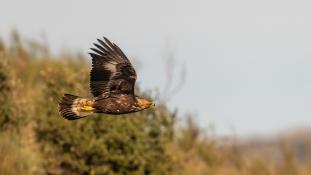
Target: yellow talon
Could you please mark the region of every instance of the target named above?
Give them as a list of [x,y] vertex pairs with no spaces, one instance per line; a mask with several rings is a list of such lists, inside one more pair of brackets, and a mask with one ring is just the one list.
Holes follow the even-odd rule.
[[93,110],[94,108],[90,106],[84,106],[80,109],[87,111]]

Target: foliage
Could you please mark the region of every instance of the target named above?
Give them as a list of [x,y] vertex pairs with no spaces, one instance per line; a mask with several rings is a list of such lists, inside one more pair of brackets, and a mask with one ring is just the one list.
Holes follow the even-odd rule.
[[0,114],[2,115],[0,119],[0,125],[2,129],[9,121],[12,114],[11,104],[12,86],[12,82],[10,81],[11,77],[7,58],[4,57],[4,53],[2,52],[1,51],[0,60],[0,104],[2,104],[0,107]]
[[[248,151],[251,147],[235,141],[225,141],[206,136],[204,130],[198,127],[192,116],[188,116],[185,125],[177,125],[175,121],[176,113],[169,111],[164,103],[155,108],[132,114],[121,116],[97,115],[74,121],[67,121],[59,116],[57,108],[58,101],[64,92],[90,98],[89,87],[89,65],[86,59],[81,56],[67,53],[57,57],[50,56],[47,45],[31,40],[23,39],[17,32],[13,32],[11,44],[6,44],[0,40],[0,171],[0,175],[23,174],[28,175],[32,174],[63,175],[67,174],[80,175],[148,175],[188,175],[192,174],[199,175],[266,175],[289,174],[306,175],[311,173],[309,166],[311,159],[305,158],[304,162],[298,160],[294,145],[283,143],[275,147],[278,152],[276,162],[270,152],[265,153],[260,147]],[[137,90],[148,97],[149,93]],[[298,154],[311,155],[302,153],[305,149],[301,149]],[[299,148],[310,147],[311,144],[301,147],[301,142]]]
[[[43,152],[47,155],[45,165],[48,173],[55,174],[141,174],[169,174],[172,169],[172,163],[166,154],[164,148],[165,143],[169,141],[168,132],[172,131],[172,122],[168,124],[163,121],[170,119],[169,113],[165,111],[148,110],[137,114],[131,114],[124,116],[117,116],[99,115],[75,121],[66,121],[58,116],[57,105],[59,97],[66,92],[86,96],[88,89],[88,72],[87,65],[80,61],[78,65],[72,59],[67,62],[59,64],[59,61],[55,61],[41,73],[41,79],[45,81],[42,97],[38,105],[41,116],[38,120],[38,125],[37,130],[39,142],[43,142]],[[53,68],[49,67],[54,64]]]
[[[68,121],[60,117],[58,113],[58,101],[63,93],[71,93],[85,97],[89,96],[89,66],[85,59],[69,54],[63,54],[61,58],[53,58],[47,55],[43,58],[38,57],[40,50],[27,50],[28,46],[24,43],[18,34],[13,32],[13,45],[5,51],[8,55],[5,59],[1,59],[0,66],[1,88],[1,103],[6,105],[1,106],[1,129],[10,133],[16,127],[16,134],[21,140],[25,140],[23,130],[33,130],[35,142],[26,144],[35,144],[43,160],[41,165],[45,174],[160,174],[172,174],[175,164],[166,152],[165,145],[172,140],[174,122],[171,113],[166,108],[158,109],[152,109],[137,113],[124,116],[95,115],[91,117],[75,121]],[[22,152],[25,149],[21,146],[12,148]],[[3,145],[15,144],[15,142],[9,143],[3,140]],[[13,167],[18,162],[11,162]],[[11,127],[4,127],[9,123]],[[37,47],[41,49],[46,47]],[[23,94],[19,96],[15,94]]]

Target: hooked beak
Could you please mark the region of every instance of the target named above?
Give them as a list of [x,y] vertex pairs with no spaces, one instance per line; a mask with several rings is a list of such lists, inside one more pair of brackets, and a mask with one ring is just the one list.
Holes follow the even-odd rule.
[[149,101],[145,103],[145,106],[148,107],[155,107],[155,103],[150,101]]
[[147,102],[146,106],[151,107],[155,107],[155,103],[150,101],[148,102]]
[[138,102],[139,106],[143,107],[145,110],[145,108],[154,107],[155,105],[155,103],[146,99],[138,99]]
[[151,102],[151,107],[155,107],[155,103],[153,102]]

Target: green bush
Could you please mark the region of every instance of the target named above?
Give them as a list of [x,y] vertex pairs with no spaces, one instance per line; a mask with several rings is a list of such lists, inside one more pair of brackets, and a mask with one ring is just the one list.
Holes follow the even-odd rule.
[[169,174],[173,171],[174,165],[165,151],[165,144],[170,141],[173,129],[173,122],[170,113],[165,110],[160,111],[152,109],[134,114],[119,116],[111,116],[103,114],[91,116],[87,118],[74,121],[68,121],[59,116],[57,109],[58,101],[62,94],[66,92],[83,96],[88,94],[88,67],[85,63],[72,60],[67,60],[62,63],[59,60],[51,61],[48,66],[42,70],[41,75],[42,83],[44,83],[43,92],[37,107],[40,114],[38,118],[37,132],[38,140],[42,144],[42,148],[45,159],[44,165],[48,174],[107,174],[115,175],[122,174],[158,174],[160,175]]
[[[78,55],[64,54],[56,58],[49,55],[48,47],[35,41],[24,42],[17,32],[13,32],[11,45],[0,42],[0,175],[45,175],[145,175],[165,175],[169,174],[180,175],[203,175],[207,174],[220,175],[244,175],[255,174],[266,175],[287,174],[310,175],[310,160],[306,158],[305,162],[298,161],[296,153],[290,148],[270,145],[267,152],[261,150],[263,146],[257,147],[239,145],[239,142],[229,142],[232,138],[227,141],[220,139],[205,137],[203,131],[193,120],[192,116],[188,117],[185,124],[176,128],[175,119],[175,114],[168,110],[164,104],[159,105],[155,108],[132,114],[117,116],[101,114],[74,121],[68,121],[59,116],[57,106],[59,100],[63,93],[69,93],[85,97],[90,97],[89,88],[89,75],[90,67],[85,58]],[[279,156],[276,162],[272,159],[273,155],[269,153],[270,148],[279,149]],[[150,94],[145,92],[144,97]]]

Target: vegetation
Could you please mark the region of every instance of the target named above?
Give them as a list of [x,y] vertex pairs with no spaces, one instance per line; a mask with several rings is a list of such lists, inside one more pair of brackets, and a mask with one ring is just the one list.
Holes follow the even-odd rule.
[[75,121],[66,121],[58,115],[57,106],[58,101],[62,94],[66,92],[86,97],[89,96],[89,66],[87,60],[80,55],[66,54],[56,57],[50,55],[47,47],[43,44],[33,41],[21,39],[17,32],[13,32],[11,44],[0,43],[0,175],[13,175],[17,174],[30,175],[36,174],[59,175],[71,174],[76,175],[171,175],[215,175],[272,175],[281,174],[296,175],[310,174],[311,170],[308,166],[311,161],[305,157],[301,162],[299,155],[306,155],[307,149],[303,148],[304,152],[285,141],[280,143],[277,147],[277,159],[268,152],[263,154],[248,144],[243,144],[231,141],[227,142],[222,142],[212,137],[205,136],[203,131],[198,127],[191,116],[184,121],[185,125],[176,127],[176,113],[167,109],[164,103],[157,108],[123,116],[98,115]]

